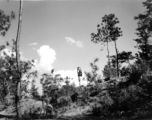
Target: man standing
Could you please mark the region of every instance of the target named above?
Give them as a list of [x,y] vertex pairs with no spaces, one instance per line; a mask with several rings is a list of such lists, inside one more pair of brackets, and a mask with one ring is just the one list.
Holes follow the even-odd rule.
[[79,82],[79,86],[81,86],[81,78],[79,77],[82,77],[82,71],[80,67],[77,67],[78,78]]

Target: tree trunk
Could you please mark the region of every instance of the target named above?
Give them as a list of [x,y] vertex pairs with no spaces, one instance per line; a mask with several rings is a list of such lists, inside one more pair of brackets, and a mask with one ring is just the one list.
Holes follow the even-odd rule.
[[145,52],[146,56],[144,57],[146,57],[146,61],[150,60],[149,59],[148,52],[148,43],[147,45],[148,41],[148,38],[146,36],[145,41]]
[[20,0],[19,16],[18,25],[18,27],[16,39],[16,55],[17,69],[18,76],[16,86],[16,90],[15,103],[16,107],[17,119],[21,118],[21,114],[20,111],[21,113],[20,108],[20,86],[21,82],[20,84],[21,80],[21,76],[20,65],[20,60],[19,49],[19,45],[20,39],[21,29],[22,19],[21,19],[23,8],[23,0]]
[[116,56],[117,68],[117,77],[119,77],[119,69],[118,56],[118,52],[116,42],[116,40],[114,40],[115,48],[116,52]]
[[146,60],[146,63],[149,59],[148,52],[148,38],[149,38],[146,32],[147,31],[144,31],[145,35],[144,40],[144,46],[145,44],[144,48],[145,46],[145,51],[142,51],[146,53],[144,55],[146,56],[144,56]]
[[108,62],[109,72],[109,76],[111,79],[111,75],[110,64],[110,59],[109,50],[108,43],[108,39],[107,42],[107,46],[108,58]]

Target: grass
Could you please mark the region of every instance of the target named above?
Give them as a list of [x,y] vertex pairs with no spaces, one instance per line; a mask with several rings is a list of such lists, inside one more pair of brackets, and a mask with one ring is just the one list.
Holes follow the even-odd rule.
[[87,112],[90,108],[89,106],[78,106],[78,107],[74,105],[71,105],[73,106],[69,106],[71,107],[65,111],[67,112],[65,112],[60,116],[67,116],[65,117],[76,116],[86,114]]

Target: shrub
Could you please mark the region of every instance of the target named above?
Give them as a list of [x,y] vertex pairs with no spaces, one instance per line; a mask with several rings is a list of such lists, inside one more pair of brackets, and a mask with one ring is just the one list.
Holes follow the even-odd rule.
[[68,96],[63,96],[59,98],[58,99],[58,107],[62,107],[70,105],[71,101],[71,98]]
[[22,101],[21,104],[21,111],[23,118],[39,118],[40,116],[40,112],[42,108],[42,102],[40,101],[36,101],[32,99],[26,99]]
[[94,103],[96,104],[92,105],[92,114],[95,116],[100,116],[103,111],[102,110],[101,104]]

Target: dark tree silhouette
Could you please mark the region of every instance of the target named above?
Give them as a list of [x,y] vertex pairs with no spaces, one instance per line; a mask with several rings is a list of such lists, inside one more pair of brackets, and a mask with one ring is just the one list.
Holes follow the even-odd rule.
[[132,60],[136,57],[133,56],[131,51],[127,52],[126,51],[122,51],[122,52],[118,54],[118,58],[120,63],[124,63],[125,62],[129,64],[130,64],[130,60]]
[[[110,56],[109,47],[109,42],[111,42],[111,39],[109,38],[109,34],[107,30],[107,26],[105,26],[102,22],[100,26],[98,23],[97,28],[97,33],[91,33],[91,41],[97,44],[98,43],[102,43],[100,44],[105,46],[105,42],[107,44],[107,48],[108,58],[108,66],[110,70]],[[101,21],[104,22],[104,20]],[[110,73],[110,72],[109,70],[109,75]]]
[[110,58],[109,53],[108,42],[109,42],[113,41],[115,45],[117,63],[117,78],[119,75],[118,58],[118,51],[116,41],[118,38],[118,37],[122,36],[122,33],[121,28],[116,26],[116,24],[118,24],[119,23],[118,18],[116,18],[114,14],[108,14],[110,15],[105,15],[102,19],[102,21],[101,25],[96,26],[99,28],[97,29],[97,34],[93,33],[91,34],[92,36],[92,41],[96,43],[102,42],[103,43],[107,42],[105,43],[107,43],[108,59],[109,69],[110,67]]
[[122,52],[117,55],[118,56],[114,55],[110,56],[111,60],[111,63],[114,68],[115,68],[115,67],[117,64],[117,57],[118,59],[118,67],[120,65],[121,67],[121,64],[125,62],[129,64],[130,66],[130,60],[133,60],[135,58],[132,54],[132,52],[130,52],[122,51]]
[[[11,25],[11,21],[15,19],[15,13],[12,11],[10,15],[6,15],[3,10],[0,10],[0,35],[5,36],[6,33],[9,29]],[[5,45],[0,45],[0,53],[4,48],[5,50]],[[1,58],[1,53],[0,56]]]
[[88,85],[89,85],[97,80],[99,76],[98,76],[97,72],[99,69],[97,65],[95,64],[100,60],[98,58],[94,58],[96,59],[91,63],[90,64],[92,71],[90,72],[85,72],[85,74],[87,78]]
[[61,80],[62,80],[60,75],[58,74],[54,75],[54,69],[52,69],[50,74],[45,73],[41,75],[43,76],[41,78],[40,81],[41,85],[42,83],[43,94],[47,100],[48,99],[50,99],[48,98],[56,95],[59,88],[59,82],[61,82]]
[[136,15],[134,19],[138,21],[138,26],[136,30],[137,31],[136,36],[137,34],[138,38],[134,39],[137,43],[137,45],[135,47],[139,49],[139,51],[138,56],[139,56],[145,61],[149,61],[151,58],[152,51],[151,48],[152,50],[152,45],[150,44],[149,43],[151,39],[152,35],[152,15],[151,17],[152,11],[152,1],[150,0],[145,1],[147,2],[143,2],[143,4],[146,8],[146,11],[145,12],[140,14],[137,17]]
[[[11,104],[8,106],[8,105],[7,101],[4,101],[4,99],[6,96],[11,96],[14,98],[10,100],[13,101],[13,103],[14,103],[14,100],[16,93],[16,84],[18,80],[18,75],[17,77],[18,73],[17,66],[16,67],[17,62],[15,57],[15,53],[14,55],[13,51],[11,55],[6,55],[8,54],[3,51],[2,59],[1,57],[0,60],[0,85],[1,83],[0,88],[0,93],[2,93],[1,95],[3,98],[1,99],[4,104],[6,103],[7,106],[5,106],[5,107],[14,106],[12,107],[15,108],[14,105],[15,104]],[[20,64],[21,77],[22,79],[24,75],[24,80],[20,81],[22,85],[20,91],[20,93],[28,93],[27,86],[28,86],[28,82],[26,80],[30,78],[32,77],[30,76],[33,76],[34,71],[33,73],[30,71],[33,66],[33,63],[30,61],[22,61],[21,59]],[[16,48],[14,47],[16,46],[10,46],[10,45],[8,46],[13,48],[12,49],[11,51]],[[23,98],[24,96],[24,94],[20,94],[22,95]]]
[[[111,57],[110,55],[110,64],[111,66],[109,71],[108,65],[105,65],[103,72],[103,74],[106,80],[109,80],[110,79],[110,75],[111,72],[111,77],[116,77],[117,75],[117,68],[116,70],[117,63],[117,59],[116,55],[112,55]],[[120,70],[120,68],[122,63],[128,63],[129,65],[130,66],[131,66],[130,61],[131,60],[132,60],[135,58],[132,54],[132,52],[121,51],[123,52],[118,53],[118,66]],[[122,70],[118,71],[121,72],[121,71]],[[108,72],[110,71],[110,73]]]
[[[117,72],[115,64],[115,61],[114,63],[110,62],[110,64],[112,64],[109,70],[108,64],[104,66],[104,68],[102,72],[103,72],[103,77],[104,75],[105,81],[106,81],[110,80],[110,76],[112,78],[117,76]],[[109,71],[110,71],[110,72],[109,73]]]
[[0,10],[0,34],[3,36],[5,36],[6,33],[9,29],[11,25],[11,22],[14,18],[15,20],[15,15],[13,11],[12,10],[11,15],[6,15],[3,10]]
[[105,15],[103,18],[103,22],[105,25],[104,29],[106,29],[107,30],[109,39],[114,42],[116,54],[117,69],[117,78],[119,75],[119,66],[118,63],[119,65],[118,60],[118,51],[116,41],[118,38],[118,37],[122,36],[122,33],[121,28],[116,26],[117,23],[118,25],[119,21],[117,17],[116,18],[114,14],[108,14],[110,15]]

